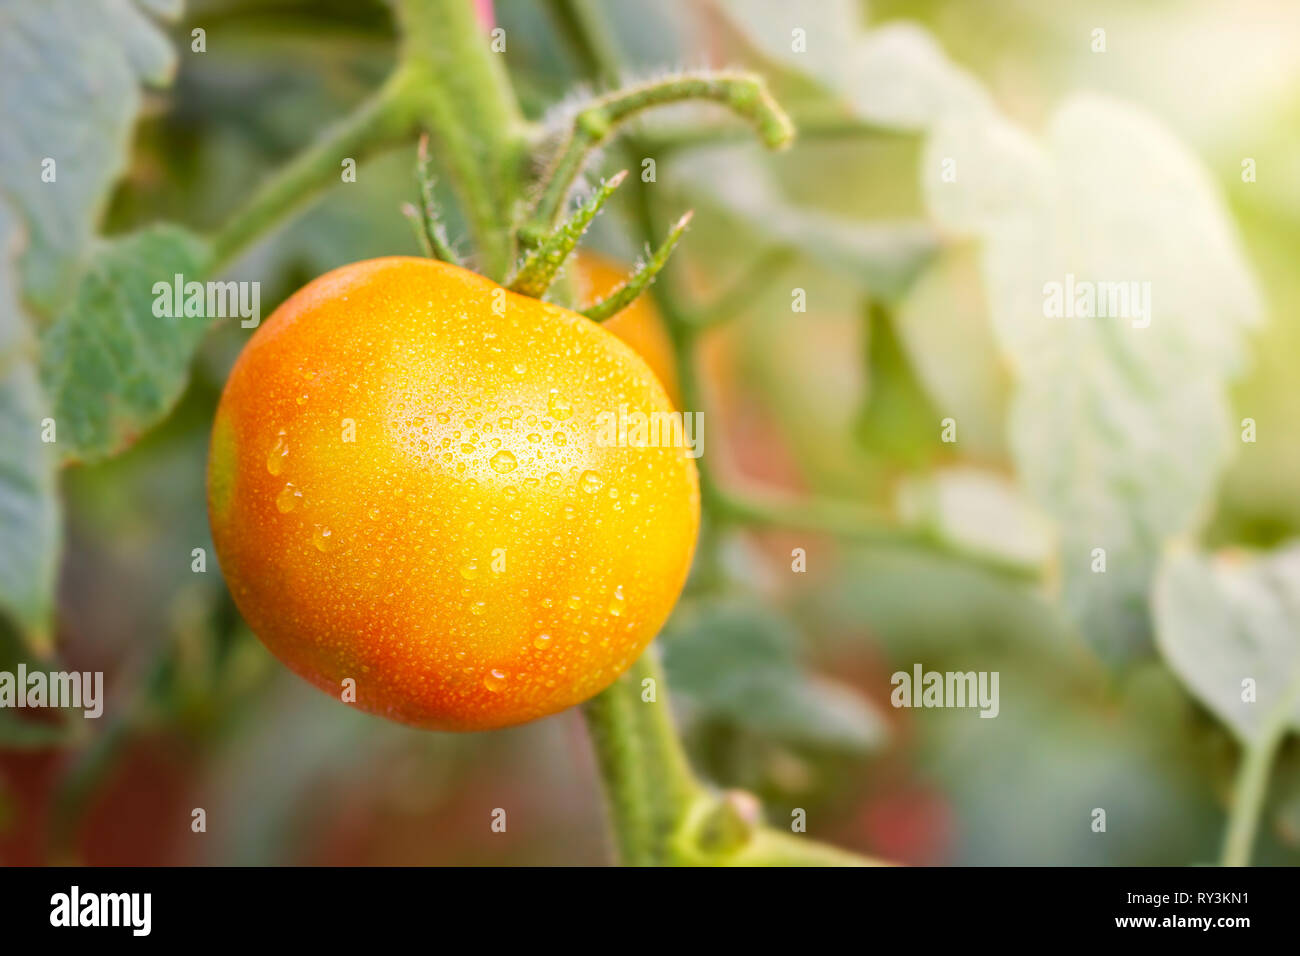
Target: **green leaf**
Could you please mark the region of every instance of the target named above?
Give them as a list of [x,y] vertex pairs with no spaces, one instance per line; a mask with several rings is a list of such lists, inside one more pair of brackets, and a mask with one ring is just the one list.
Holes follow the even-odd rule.
[[[91,4],[70,0],[12,0],[0,8],[0,110],[9,122],[10,134],[0,139],[0,610],[10,616],[34,653],[48,651],[61,530],[56,479],[57,449],[68,449],[69,431],[62,431],[63,446],[42,441],[43,419],[53,417],[60,428],[58,405],[42,392],[40,377],[48,371],[48,356],[38,360],[33,324],[18,305],[24,301],[49,317],[78,288],[76,280],[111,187],[126,165],[130,132],[141,105],[140,83],[165,84],[173,73],[176,59],[165,37],[132,0],[104,0]],[[102,413],[101,394],[74,385],[69,391],[91,402],[67,418]],[[139,6],[158,16],[176,17],[179,0],[151,0]],[[86,363],[68,348],[69,372],[79,373]],[[69,332],[46,328],[53,341],[67,343]]]
[[[1165,659],[1190,690],[1245,742],[1251,742],[1261,734],[1270,716],[1291,694],[1290,727],[1300,731],[1300,701],[1294,697],[1300,677],[1300,543],[1264,556],[1249,558],[1236,551],[1212,557],[1188,552],[1171,554],[1161,565],[1153,596],[1157,643]],[[1254,701],[1243,700],[1246,679],[1254,682]]]
[[855,428],[856,436],[869,452],[904,467],[917,468],[933,458],[940,449],[940,418],[916,378],[909,358],[904,352],[889,311],[874,301],[866,307],[866,356],[868,396]]
[[959,444],[963,457],[1001,461],[1007,460],[1005,430],[1006,408],[1011,390],[1011,381],[1000,359],[983,294],[976,249],[967,243],[947,245],[914,283],[893,314],[893,324],[904,353],[940,418],[960,419]]
[[[79,257],[92,237],[111,186],[125,168],[131,128],[141,107],[140,83],[166,84],[175,70],[175,56],[164,35],[132,0],[8,0],[0,9],[0,112],[6,119],[8,132],[0,141],[0,188],[27,225],[29,240],[21,268],[26,297],[45,313],[52,313],[74,277]],[[179,13],[180,2],[149,1],[152,13],[174,17]],[[54,182],[43,181],[43,162],[54,160]]]
[[[1124,658],[1151,647],[1147,589],[1164,542],[1197,527],[1230,451],[1226,386],[1243,364],[1244,329],[1260,317],[1258,294],[1223,205],[1198,159],[1153,120],[1133,107],[1091,95],[1069,100],[1053,115],[1042,143],[995,116],[950,117],[941,122],[927,144],[924,178],[930,206],[941,226],[982,240],[981,269],[995,335],[1016,380],[1009,425],[1012,456],[1029,494],[1060,526],[1061,579],[1066,606],[1083,632],[1108,658]],[[1048,282],[1064,287],[1068,277],[1084,282],[1140,283],[1149,291],[1149,325],[1140,306],[1118,317],[1048,317]],[[1105,549],[1105,571],[1100,569],[1094,549]],[[941,175],[949,159],[956,178]]]
[[17,219],[0,200],[0,609],[11,617],[33,652],[48,651],[60,531],[60,521],[52,446],[41,440],[41,423],[47,412],[36,374],[34,337],[20,306],[14,259],[19,241]]
[[1054,545],[1051,524],[1026,501],[1015,483],[996,473],[971,466],[955,466],[934,471],[924,476],[904,480],[898,485],[897,502],[899,517],[910,526],[923,528],[955,552],[980,556],[985,559],[1024,569],[1039,569],[1047,563]]
[[187,283],[203,276],[209,253],[203,241],[176,226],[154,226],[129,236],[100,242],[87,263],[70,303],[42,333],[41,375],[51,401],[58,429],[58,446],[64,461],[93,460],[116,453],[170,410],[184,387],[193,354],[209,328],[209,320],[201,317],[155,317],[153,284],[161,281],[170,285],[179,273]]
[[[925,130],[946,113],[969,113],[989,108],[991,100],[975,79],[953,64],[926,30],[911,23],[890,23],[868,31],[860,16],[861,4],[854,0],[820,0],[812,4],[792,4],[783,0],[718,0],[733,27],[755,52],[786,69],[812,78],[853,115],[869,123],[898,130]],[[795,30],[802,30],[803,49],[797,48]]]
[[798,652],[798,634],[774,613],[735,600],[686,606],[675,615],[662,637],[663,659],[675,695],[683,697],[709,715],[722,718],[766,736],[792,743],[856,752],[874,749],[887,733],[880,715],[850,687],[803,671]]

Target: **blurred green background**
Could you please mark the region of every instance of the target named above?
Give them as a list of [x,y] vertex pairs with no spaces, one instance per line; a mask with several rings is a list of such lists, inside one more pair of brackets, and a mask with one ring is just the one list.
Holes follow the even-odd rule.
[[[611,0],[595,4],[630,79],[684,66],[744,66],[764,74],[802,132],[793,150],[767,156],[735,127],[703,108],[656,113],[638,125],[638,141],[656,144],[655,209],[663,221],[692,205],[697,217],[674,263],[697,302],[707,302],[776,250],[782,266],[701,349],[710,465],[728,484],[835,498],[896,515],[931,546],[853,542],[807,531],[724,527],[660,641],[689,752],[708,780],[757,792],[777,826],[804,807],[813,837],[905,863],[1194,864],[1216,859],[1239,749],[1230,722],[1192,678],[1146,601],[1166,546],[1276,548],[1298,532],[1300,373],[1300,7],[1288,1],[1039,3],[1028,0],[814,3]],[[205,443],[223,379],[249,331],[227,322],[206,338],[177,409],[116,460],[64,471],[65,547],[57,601],[59,659],[71,668],[106,672],[106,715],[70,742],[11,729],[0,740],[0,863],[590,864],[608,859],[598,780],[577,711],[508,731],[459,737],[409,730],[341,707],[282,669],[245,629],[216,571],[191,573],[191,548],[211,548],[204,504]],[[190,0],[177,20],[159,24],[179,53],[174,82],[148,93],[101,230],[119,234],[161,219],[211,231],[271,172],[378,87],[395,61],[395,25],[384,3],[353,0]],[[1036,381],[1001,283],[1017,248],[1002,224],[1039,182],[1007,160],[1008,183],[976,175],[967,207],[936,197],[937,144],[984,141],[962,125],[983,114],[1042,149],[1025,166],[1081,164],[1131,188],[1101,194],[1132,214],[1056,223],[1095,266],[1137,249],[1130,278],[1156,277],[1196,333],[1128,351],[1078,342],[1042,359],[1079,372],[1084,405],[1118,353],[1115,414],[1102,410],[1097,447],[1081,447],[1090,425],[1058,410],[1031,422],[1066,378]],[[263,314],[321,271],[361,258],[419,251],[399,205],[414,198],[414,146],[370,162],[228,268],[227,276],[261,281]],[[492,13],[508,38],[506,64],[527,114],[538,121],[592,78],[546,2],[499,0]],[[1102,150],[1087,164],[1054,120],[1063,101],[1083,93],[1122,103],[1174,146],[1114,172]],[[999,670],[1002,713],[891,709],[889,675],[919,662],[930,670]],[[1268,864],[1300,860],[1300,750],[1292,739],[1279,755],[1255,858]],[[641,250],[632,208],[614,203],[586,243],[627,262]],[[1071,577],[1091,544],[1128,539],[1102,586]],[[1137,406],[1177,405],[1121,437],[1130,382]],[[1297,616],[1272,653],[1288,668],[1300,661]],[[1186,161],[1201,172],[1187,193],[1165,191]],[[1220,448],[1198,428],[1217,409],[1228,429]],[[6,632],[0,666],[10,670],[24,652]],[[1149,196],[1174,199],[1144,233]],[[1237,421],[1256,419],[1259,441],[1237,441]],[[492,808],[508,808],[508,833],[490,831]],[[792,27],[807,29],[808,53],[789,50]],[[190,832],[193,807],[207,809],[208,833]],[[944,417],[958,420],[959,442],[939,440]],[[806,549],[807,573],[791,573],[791,549]],[[1107,809],[1107,833],[1089,829],[1094,807]],[[193,28],[206,30],[206,53],[189,52]],[[791,312],[791,289],[806,290],[807,312]],[[1242,158],[1257,160],[1257,181],[1242,182]],[[1186,258],[1141,260],[1152,245]],[[613,147],[600,171],[626,161]]]

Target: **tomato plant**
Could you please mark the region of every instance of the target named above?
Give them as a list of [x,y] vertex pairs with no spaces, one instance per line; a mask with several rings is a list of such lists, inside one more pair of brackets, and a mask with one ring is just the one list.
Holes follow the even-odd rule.
[[[1290,303],[1288,195],[1261,173],[1295,166],[1275,116],[1231,117],[1256,138],[1237,178],[1234,135],[1199,141],[1187,117],[1223,108],[1208,99],[1159,118],[1136,106],[1167,95],[1061,95],[1064,77],[1095,87],[1062,28],[1046,41],[1034,25],[984,51],[944,0],[867,26],[859,3],[474,3],[462,0],[196,5],[166,36],[167,3],[16,0],[0,40],[0,103],[18,131],[0,153],[0,662],[106,668],[111,725],[0,716],[0,744],[51,758],[11,792],[0,761],[0,825],[48,803],[52,858],[67,858],[111,770],[163,730],[286,772],[223,818],[233,859],[292,853],[268,840],[335,759],[350,774],[370,758],[395,804],[476,811],[495,782],[443,769],[461,753],[500,758],[512,783],[539,777],[517,759],[539,758],[549,787],[575,782],[543,836],[560,845],[588,825],[584,745],[571,775],[550,770],[568,730],[588,733],[620,859],[630,863],[871,863],[806,835],[908,861],[1097,863],[1201,862],[1219,850],[1224,863],[1284,859],[1296,831],[1295,549],[1281,544],[1300,525],[1287,442],[1290,368],[1279,358],[1243,382],[1251,354],[1300,355],[1286,326],[1257,333],[1269,297]],[[635,418],[689,429],[708,412],[708,449],[629,439]],[[930,710],[934,675],[972,679],[973,722]],[[418,862],[434,851],[383,826],[390,852]],[[303,44],[266,48],[267,22]],[[1248,248],[1235,242],[1234,216],[1254,225]],[[1250,264],[1272,264],[1262,296]]]

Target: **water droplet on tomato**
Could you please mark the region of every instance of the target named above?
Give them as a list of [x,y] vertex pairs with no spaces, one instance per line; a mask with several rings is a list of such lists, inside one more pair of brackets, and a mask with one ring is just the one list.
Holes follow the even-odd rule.
[[318,527],[315,531],[313,538],[313,542],[315,546],[320,552],[325,553],[333,549],[333,544],[332,533],[328,527]]
[[302,499],[302,492],[291,483],[287,483],[277,496],[276,501],[277,509],[282,513],[288,513],[294,510],[297,504]]
[[266,466],[269,473],[274,476],[280,475],[283,471],[284,461],[288,454],[288,445],[285,431],[281,430],[278,434],[277,439],[267,457]]
[[558,421],[562,421],[570,418],[573,414],[573,406],[568,400],[559,395],[557,391],[553,390],[549,393],[548,402],[548,414],[554,419]]

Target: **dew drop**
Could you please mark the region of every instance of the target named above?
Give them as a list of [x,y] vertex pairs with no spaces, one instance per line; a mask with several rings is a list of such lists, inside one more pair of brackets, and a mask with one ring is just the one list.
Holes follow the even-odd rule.
[[589,494],[594,494],[604,487],[604,481],[595,471],[586,471],[581,475],[579,484],[582,491]]
[[328,527],[320,527],[315,530],[313,538],[313,542],[316,548],[323,553],[330,551],[333,547],[332,533]]
[[283,472],[284,461],[288,454],[288,445],[285,431],[281,430],[274,445],[268,455],[266,465],[268,472],[274,476],[278,476]]
[[550,644],[552,639],[550,635],[544,633],[538,635],[533,642],[535,648],[539,650],[545,650]]
[[624,595],[622,586],[621,585],[616,588],[609,605],[609,613],[613,616],[621,616],[626,605],[626,599]]
[[287,483],[277,496],[276,501],[276,506],[281,513],[288,513],[294,510],[294,509],[302,497],[302,492],[291,483]]
[[483,685],[489,692],[498,692],[504,687],[506,679],[506,674],[498,669],[492,669],[484,678]]
[[562,421],[570,418],[573,414],[573,406],[569,401],[559,395],[557,391],[553,390],[549,393],[548,402],[548,412],[551,417],[557,421]]
[[490,464],[493,470],[500,474],[507,474],[514,470],[517,466],[517,461],[513,454],[506,450],[502,450],[493,455],[490,460]]

